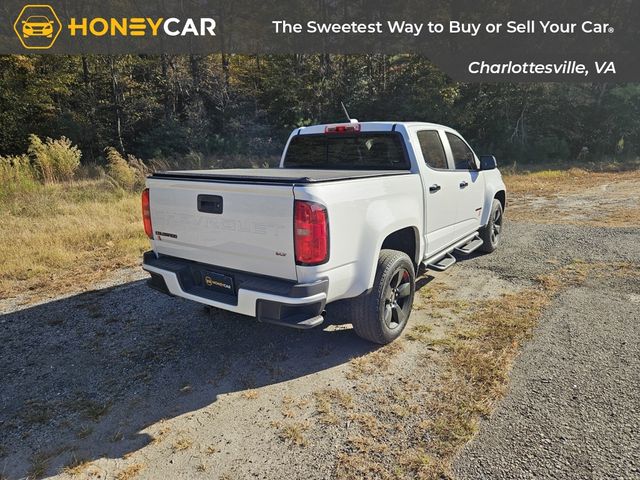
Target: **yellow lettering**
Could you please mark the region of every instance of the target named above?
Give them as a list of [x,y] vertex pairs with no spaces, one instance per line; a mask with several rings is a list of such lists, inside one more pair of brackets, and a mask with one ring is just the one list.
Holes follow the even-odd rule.
[[[106,34],[109,29],[108,22],[103,18],[94,18],[89,24],[89,30],[93,35],[98,36],[102,36]],[[95,27],[99,26],[96,24],[100,24],[102,30],[99,30]]]
[[160,25],[164,19],[162,18],[157,19],[155,23],[154,23],[153,19],[149,18],[146,19],[151,28],[152,34],[152,36],[157,36],[158,30],[160,26]]
[[130,31],[130,35],[135,36],[144,36],[146,27],[145,19],[140,17],[135,17],[130,19],[130,26],[129,24]]
[[75,36],[78,29],[81,35],[86,36],[87,34],[87,18],[82,18],[80,23],[76,23],[76,18],[72,17],[69,24],[68,23],[68,27],[71,36]]
[[116,18],[112,18],[111,21],[111,26],[110,33],[111,37],[116,35],[116,29],[122,36],[127,36],[127,20],[126,18],[122,18],[120,23]]

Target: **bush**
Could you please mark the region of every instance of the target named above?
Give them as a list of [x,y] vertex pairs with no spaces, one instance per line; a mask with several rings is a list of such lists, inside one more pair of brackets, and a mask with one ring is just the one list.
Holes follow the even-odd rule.
[[144,183],[145,177],[148,169],[142,161],[131,155],[128,155],[126,160],[113,146],[106,149],[107,161],[107,175],[120,187],[126,190],[132,190],[141,187]]
[[36,174],[28,156],[23,154],[24,155],[8,156],[4,157],[0,156],[0,182],[5,183],[19,183],[24,180],[35,180]]
[[28,153],[32,160],[42,180],[46,183],[68,180],[72,179],[80,164],[81,152],[77,146],[72,145],[71,141],[64,136],[57,140],[46,138],[45,143],[34,133],[29,136],[29,142]]
[[18,155],[16,156],[8,156],[4,157],[0,156],[0,198],[12,192],[29,190],[37,184],[37,174],[27,155]]

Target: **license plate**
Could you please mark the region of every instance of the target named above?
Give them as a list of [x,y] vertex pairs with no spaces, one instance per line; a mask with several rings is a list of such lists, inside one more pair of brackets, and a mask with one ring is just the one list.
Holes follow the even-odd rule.
[[235,294],[233,278],[227,275],[222,274],[215,272],[206,271],[202,273],[203,277],[203,286],[209,289],[224,293],[231,295]]

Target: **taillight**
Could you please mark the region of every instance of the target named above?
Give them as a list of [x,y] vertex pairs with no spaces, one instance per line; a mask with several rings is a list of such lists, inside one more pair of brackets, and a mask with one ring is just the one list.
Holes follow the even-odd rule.
[[153,238],[153,231],[152,226],[150,208],[149,191],[148,187],[142,191],[142,212],[144,228],[146,234],[149,238]]
[[325,127],[325,134],[331,134],[352,133],[356,133],[360,132],[361,128],[360,123],[351,123],[347,124],[330,125]]
[[329,258],[329,231],[327,211],[325,207],[317,203],[305,201],[296,200],[294,208],[294,238],[296,263],[299,265],[318,265],[326,262]]

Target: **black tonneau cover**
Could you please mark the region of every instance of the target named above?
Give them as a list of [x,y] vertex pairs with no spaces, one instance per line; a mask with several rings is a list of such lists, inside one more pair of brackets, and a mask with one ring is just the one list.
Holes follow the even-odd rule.
[[387,176],[409,174],[409,170],[328,170],[273,168],[248,168],[244,169],[223,169],[201,170],[169,171],[154,172],[151,178],[163,178],[179,180],[202,181],[216,181],[233,183],[288,184],[306,184]]

